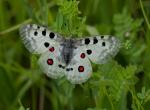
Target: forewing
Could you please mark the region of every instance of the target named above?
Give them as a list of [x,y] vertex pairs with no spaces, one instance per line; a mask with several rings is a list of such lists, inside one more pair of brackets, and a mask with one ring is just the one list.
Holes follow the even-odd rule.
[[120,42],[117,38],[107,35],[103,36],[98,36],[86,38],[81,40],[81,44],[84,48],[86,52],[87,55],[91,61],[98,64],[102,64],[107,62],[109,60],[116,55],[120,48]]
[[[66,65],[62,63],[60,56],[61,47],[58,45],[59,46],[55,45],[53,46],[55,47],[50,48],[50,51],[48,51],[41,55],[41,56],[38,62],[40,66],[42,71],[48,76],[52,78],[56,78],[54,79],[62,77],[65,73],[65,66],[63,65]],[[61,64],[61,68],[60,66]]]
[[69,81],[74,84],[80,84],[88,80],[90,77],[92,73],[92,69],[91,64],[89,60],[84,52],[84,50],[80,47],[74,50],[74,55],[71,61],[67,67],[66,68],[66,76]]
[[54,44],[62,38],[57,34],[51,31],[45,27],[44,26],[40,26],[35,24],[28,24],[26,25],[25,25],[20,28],[20,32],[21,38],[23,42],[24,43],[26,48],[32,53],[36,54],[40,54],[47,51],[49,47],[50,49],[52,43],[53,44]]

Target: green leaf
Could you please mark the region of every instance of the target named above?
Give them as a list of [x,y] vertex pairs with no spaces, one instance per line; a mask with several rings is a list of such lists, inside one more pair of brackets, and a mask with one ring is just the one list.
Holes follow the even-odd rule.
[[84,24],[86,19],[85,17],[81,18],[83,17],[79,17],[80,11],[78,10],[78,6],[79,2],[75,0],[69,0],[71,1],[65,0],[63,0],[63,2],[59,0],[57,2],[57,3],[59,6],[59,11],[57,15],[56,21],[54,25],[55,30],[66,36],[70,36],[71,35],[72,37],[76,36],[80,36],[82,35],[84,30],[85,30],[85,24]]

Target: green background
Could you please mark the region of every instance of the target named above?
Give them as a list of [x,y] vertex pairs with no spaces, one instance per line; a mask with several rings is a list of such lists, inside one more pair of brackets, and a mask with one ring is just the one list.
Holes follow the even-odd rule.
[[[150,110],[150,35],[150,0],[82,0],[78,1],[72,0],[0,0],[0,110],[78,110]],[[50,28],[66,37],[72,35],[75,37],[80,37],[94,35],[102,35],[109,34],[115,36],[122,41],[122,46],[117,56],[112,60],[105,64],[101,65],[92,64],[93,70],[92,76],[86,83],[79,85],[72,85],[64,78],[56,80],[46,77],[40,70],[37,64],[38,56],[30,54],[24,46],[20,39],[20,36],[18,31],[20,26],[28,23],[34,23],[50,27]]]

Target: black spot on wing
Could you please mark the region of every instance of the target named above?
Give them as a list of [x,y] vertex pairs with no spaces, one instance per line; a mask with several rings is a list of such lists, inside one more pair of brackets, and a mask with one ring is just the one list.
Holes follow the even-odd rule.
[[35,30],[34,35],[37,36],[38,34],[37,30],[36,32]]
[[40,29],[40,26],[38,24],[37,29]]
[[55,34],[52,32],[50,32],[49,36],[52,40],[54,38]]
[[59,63],[58,67],[64,69],[65,69],[65,66],[64,66],[60,64]]
[[93,44],[99,43],[98,42],[98,40],[95,36],[93,39]]
[[102,39],[105,37],[102,35],[101,38]]
[[60,64],[57,66],[60,68],[63,66]]
[[65,69],[65,66],[62,66],[62,69]]
[[46,30],[45,28],[42,32],[42,35],[45,36],[46,36]]
[[73,68],[66,68],[66,71],[73,71]]
[[70,71],[70,68],[66,68],[66,71]]
[[89,38],[85,38],[85,43],[87,46],[90,42],[90,39]]
[[92,49],[91,51],[90,49],[86,51],[88,55],[92,54]]
[[47,42],[45,42],[44,45],[46,48],[49,47],[49,43]]
[[104,42],[102,42],[102,46],[105,46],[107,44]]

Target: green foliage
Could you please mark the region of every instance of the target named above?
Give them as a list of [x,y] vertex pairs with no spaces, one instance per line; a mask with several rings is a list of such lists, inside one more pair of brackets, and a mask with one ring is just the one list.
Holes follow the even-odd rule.
[[125,68],[113,61],[112,61],[108,63],[99,67],[97,71],[97,72],[94,73],[93,77],[89,82],[89,84],[85,86],[87,90],[88,89],[90,88],[93,92],[94,97],[95,95],[95,100],[100,106],[98,104],[97,109],[97,110],[102,109],[108,109],[119,110],[123,108],[126,108],[126,101],[125,103],[127,93],[131,90],[132,91],[134,91],[133,85],[134,86],[137,80],[135,76],[136,70],[137,70],[136,66],[129,65],[129,66]]
[[[150,37],[149,22],[147,16],[149,16],[149,12],[148,7],[145,2],[137,1],[133,0],[132,3],[128,0],[121,1],[117,0],[82,0],[78,1],[74,0],[35,0],[31,1],[27,0],[12,1],[6,0],[1,0],[0,3],[0,110],[30,110],[50,110],[48,109],[57,110],[122,110],[126,110],[130,109],[135,110],[149,110],[150,106],[150,71],[149,67],[150,63],[150,59],[149,55],[150,51]],[[86,83],[79,85],[71,85],[65,78],[59,79],[51,79],[44,76],[39,68],[37,64],[38,56],[32,55],[25,49],[19,38],[18,29],[22,24],[32,22],[48,26],[66,37],[81,37],[86,35],[107,34],[111,34],[118,37],[122,43],[122,47],[115,59],[105,64],[101,65],[92,64],[93,70],[93,75]]]
[[124,43],[124,46],[126,49],[131,48],[131,44],[134,42],[135,38],[137,35],[136,35],[140,28],[141,24],[143,20],[144,19],[136,19],[134,20],[128,12],[127,14],[127,8],[124,8],[122,13],[120,14],[115,14],[113,20],[114,26],[115,24],[114,29],[117,37],[118,36],[120,39],[125,40],[127,41]]
[[80,12],[81,13],[78,9],[78,4],[80,3],[74,0],[66,1],[68,0],[58,0],[57,3],[59,7],[59,9],[56,19],[55,26],[56,30],[63,34],[67,36],[71,35],[72,37],[76,35],[77,36],[81,36],[84,30],[84,28],[85,18],[83,18],[79,17]]

